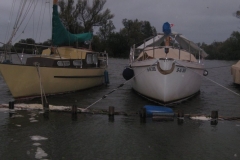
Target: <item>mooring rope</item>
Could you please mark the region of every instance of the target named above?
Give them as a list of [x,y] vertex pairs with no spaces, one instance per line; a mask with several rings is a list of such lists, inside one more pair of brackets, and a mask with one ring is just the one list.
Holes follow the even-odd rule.
[[176,63],[188,69],[189,69],[195,73],[201,76],[214,83],[229,91],[239,96],[240,96],[240,94],[239,94],[232,90],[218,83],[213,80],[210,80],[212,79],[205,77],[207,76],[203,76],[203,75],[196,72],[192,69],[185,66],[181,64],[176,61],[175,60]]
[[44,90],[43,86],[42,85],[41,77],[40,70],[40,64],[37,62],[34,63],[37,69],[39,79],[40,83],[40,87],[41,97],[42,104],[44,107],[43,96],[44,94],[45,102],[48,103]]
[[[119,85],[119,86],[108,93],[104,95],[104,96],[100,98],[96,101],[84,109],[85,110],[86,110],[95,104],[104,99],[109,95],[117,90],[123,86],[127,83],[134,78],[138,76],[144,72],[148,70],[143,70],[143,71],[129,79],[130,80],[127,80],[123,83]],[[154,62],[152,65],[148,66],[150,67],[156,64],[157,62],[158,61]]]

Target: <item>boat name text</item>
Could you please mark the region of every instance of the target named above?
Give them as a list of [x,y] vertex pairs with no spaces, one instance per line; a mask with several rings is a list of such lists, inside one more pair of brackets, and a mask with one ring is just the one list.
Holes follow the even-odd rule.
[[153,65],[152,67],[148,67],[147,70],[148,71],[156,71],[156,69]]
[[186,68],[182,67],[178,67],[176,71],[177,72],[186,72]]

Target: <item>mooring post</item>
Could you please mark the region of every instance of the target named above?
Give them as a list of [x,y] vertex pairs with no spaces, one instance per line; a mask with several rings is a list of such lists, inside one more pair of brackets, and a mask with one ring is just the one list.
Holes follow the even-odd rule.
[[113,106],[109,106],[109,116],[114,116],[114,107]]
[[182,110],[178,110],[178,116],[177,114],[178,118],[178,123],[179,125],[183,124],[184,120],[184,111]]
[[77,113],[77,106],[76,105],[72,105],[72,114],[76,115]]
[[218,111],[212,111],[211,114],[211,118],[214,119],[218,119]]
[[218,111],[211,111],[211,119],[212,117],[211,121],[211,125],[217,125],[218,123]]
[[109,106],[109,115],[108,113],[109,117],[109,121],[113,122],[114,120],[114,106]]
[[72,105],[72,120],[75,121],[77,120],[77,105],[73,104],[75,105]]
[[141,108],[140,113],[140,118],[145,119],[146,119],[146,108]]
[[44,111],[43,115],[45,119],[49,119],[49,103],[45,102],[44,101],[43,107],[43,111]]
[[178,118],[184,118],[184,111],[182,110],[178,110]]
[[49,111],[49,103],[46,103],[45,101],[44,106],[44,112],[48,113]]
[[12,116],[15,112],[14,107],[14,101],[10,101],[9,104],[9,116],[12,117]]
[[146,116],[147,118],[146,113],[146,108],[141,108],[139,115],[140,115],[140,121],[141,123],[145,123],[146,121]]

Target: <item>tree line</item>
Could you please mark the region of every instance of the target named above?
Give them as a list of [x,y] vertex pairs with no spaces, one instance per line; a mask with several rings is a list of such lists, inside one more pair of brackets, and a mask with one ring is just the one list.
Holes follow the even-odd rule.
[[203,43],[200,45],[203,50],[205,50],[208,55],[206,58],[207,59],[211,59],[228,60],[239,60],[240,58],[240,33],[237,31],[233,31],[229,38],[222,42],[218,42],[216,41],[208,45],[204,43]]
[[[74,34],[75,33],[93,32],[95,27],[98,27],[98,30],[94,36],[92,41],[91,46],[93,50],[101,52],[106,51],[110,57],[127,58],[129,55],[130,49],[134,43],[137,45],[145,39],[149,37],[157,34],[155,27],[151,25],[149,21],[142,21],[137,19],[133,20],[127,19],[123,19],[122,22],[123,27],[119,31],[115,31],[115,27],[112,21],[112,19],[114,16],[109,9],[103,9],[106,2],[106,0],[93,0],[91,4],[89,0],[79,0],[76,2],[73,0],[63,1],[65,0],[59,0],[59,15],[64,25],[69,32]],[[216,41],[209,45],[203,43],[199,44],[201,48],[205,50],[209,54],[207,59],[220,59],[229,60],[240,59],[240,34],[238,31],[234,31],[226,41],[222,42],[216,42]],[[36,47],[33,39],[29,38],[27,39],[22,39],[11,48],[11,50],[20,53],[24,52],[25,53],[31,54],[36,52],[40,53],[45,48]],[[51,40],[46,40],[45,42],[37,44],[38,45],[51,46]],[[233,15],[240,19],[240,11],[237,11],[235,15]],[[34,45],[27,45],[24,43],[32,44]],[[2,49],[6,47],[3,45]]]

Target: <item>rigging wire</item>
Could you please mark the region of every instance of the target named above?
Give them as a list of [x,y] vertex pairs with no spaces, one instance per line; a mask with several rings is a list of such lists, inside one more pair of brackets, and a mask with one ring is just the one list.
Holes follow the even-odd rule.
[[40,41],[40,40],[42,33],[43,22],[46,8],[46,4],[47,4],[45,1],[45,5],[43,13],[41,26],[40,30],[39,34],[40,32],[39,37],[39,43]]
[[10,28],[12,27],[10,27],[12,20],[14,7],[16,2],[16,0],[14,0],[12,4],[12,5],[9,18],[8,21],[7,31],[5,35],[4,43],[6,44],[8,35],[10,34]]
[[[39,16],[39,18],[37,26],[36,36],[35,39],[37,39],[38,35],[39,28],[40,24],[39,24],[41,20],[41,16]],[[42,8],[43,4],[42,4],[40,10],[40,14],[38,15],[42,15]],[[43,1],[41,2],[43,3]]]
[[[28,4],[27,6],[27,0],[24,0],[20,2],[20,6],[18,12],[15,23],[14,24],[13,31],[9,40],[7,43],[13,42],[12,41],[13,37],[14,37],[19,29],[23,22],[26,18],[30,10],[34,0],[31,0]],[[26,10],[24,9],[26,8]],[[24,11],[25,10],[25,13]]]
[[[36,5],[35,3],[34,8],[31,15],[30,14],[30,19],[29,17],[28,21],[25,26],[21,34],[19,34],[19,35],[16,39],[15,37],[16,40],[20,38],[18,37],[22,36],[20,35],[25,32],[25,30],[29,23],[32,17],[34,17],[34,14],[36,12],[34,12],[36,8],[38,1],[36,1]],[[34,34],[34,18],[33,19],[33,36]]]

